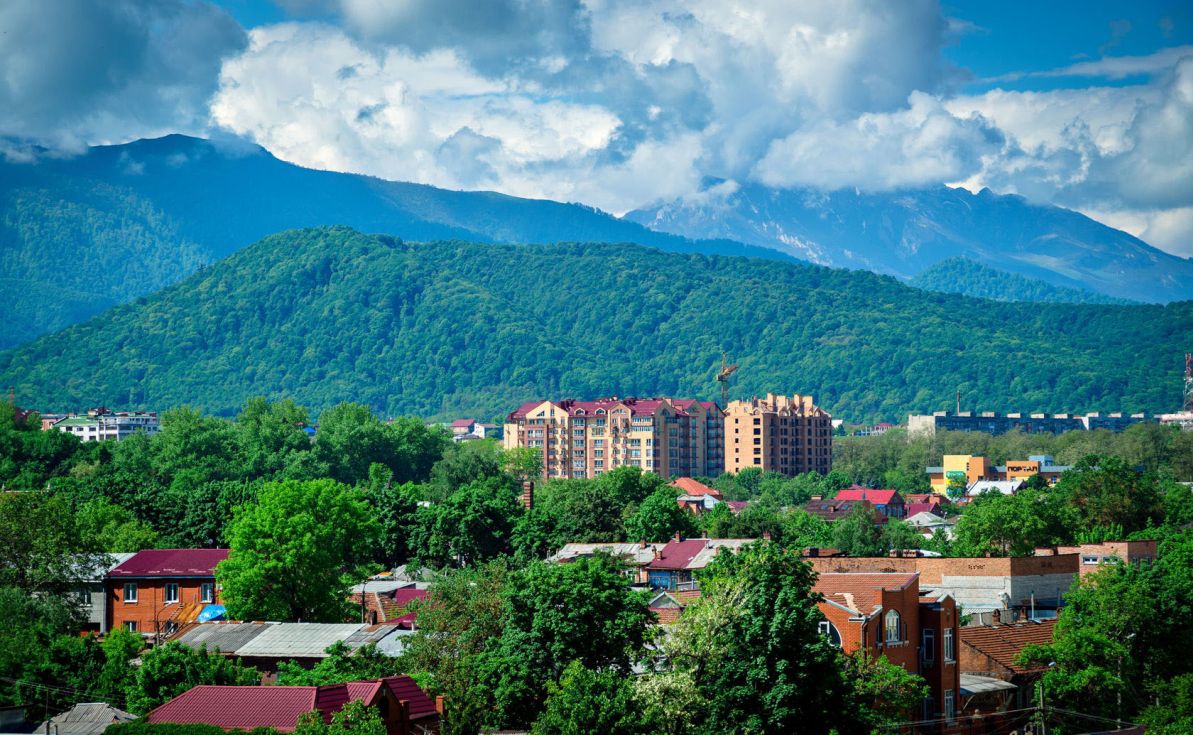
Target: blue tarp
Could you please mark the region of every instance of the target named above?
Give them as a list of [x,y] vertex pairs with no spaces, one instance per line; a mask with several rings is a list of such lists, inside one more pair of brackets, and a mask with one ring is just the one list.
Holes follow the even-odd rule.
[[212,605],[206,605],[196,618],[197,622],[205,622],[224,619],[226,615],[225,607],[222,605],[210,604]]

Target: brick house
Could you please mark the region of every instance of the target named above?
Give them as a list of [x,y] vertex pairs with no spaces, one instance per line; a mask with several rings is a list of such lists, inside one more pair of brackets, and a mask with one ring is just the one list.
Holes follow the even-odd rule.
[[1077,574],[1082,577],[1097,571],[1104,565],[1112,563],[1123,563],[1134,565],[1149,563],[1155,560],[1157,553],[1157,542],[1153,540],[1142,540],[1138,541],[1110,541],[1094,544],[1085,544],[1070,546],[1061,546],[1056,549],[1056,554],[1078,554],[1080,561]]
[[285,733],[293,731],[302,715],[316,710],[326,723],[349,702],[359,700],[368,707],[377,709],[385,725],[386,735],[412,735],[416,733],[438,733],[443,704],[441,697],[434,701],[407,676],[396,676],[376,680],[319,686],[196,686],[148,713],[145,718],[150,724],[207,724],[227,730],[249,731],[263,726]]
[[649,586],[656,590],[690,590],[696,588],[693,573],[705,568],[723,548],[735,553],[743,546],[752,543],[755,539],[709,539],[705,538],[689,539],[676,538],[655,551],[655,558],[646,565]]
[[826,573],[819,576],[812,590],[824,597],[817,605],[826,619],[821,625],[823,634],[849,654],[862,649],[872,656],[882,655],[905,670],[922,675],[931,690],[931,696],[924,700],[916,716],[925,721],[936,720],[940,722],[920,728],[922,732],[952,732],[960,705],[961,688],[957,652],[959,618],[954,600],[948,595],[935,596],[919,594],[919,573],[907,573]]
[[969,626],[961,629],[960,663],[963,674],[1010,683],[1014,688],[976,698],[968,708],[996,711],[1029,707],[1033,704],[1034,684],[1044,669],[1021,666],[1016,663],[1017,657],[1028,644],[1046,644],[1052,641],[1055,620],[1039,620],[1006,624],[998,623],[993,625]]
[[215,577],[215,566],[228,557],[228,549],[153,549],[140,551],[107,574],[107,630],[121,629],[160,639],[174,632],[183,625],[193,621],[206,605],[221,603]]

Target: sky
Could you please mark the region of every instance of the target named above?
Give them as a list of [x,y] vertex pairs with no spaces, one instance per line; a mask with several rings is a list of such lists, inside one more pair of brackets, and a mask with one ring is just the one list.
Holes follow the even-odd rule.
[[1193,257],[1193,2],[944,2],[923,0],[214,0],[4,0],[0,10],[0,154],[16,158],[30,142],[67,151],[171,133],[247,139],[298,165],[439,185],[590,204],[615,213],[678,198],[714,206],[741,184],[878,191],[945,184],[1010,193],[1080,211],[1178,255]]

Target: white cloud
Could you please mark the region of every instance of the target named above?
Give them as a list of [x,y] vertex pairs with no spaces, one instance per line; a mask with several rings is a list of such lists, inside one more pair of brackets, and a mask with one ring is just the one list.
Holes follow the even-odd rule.
[[982,157],[997,155],[1002,146],[1001,135],[979,115],[960,118],[953,115],[934,97],[916,91],[909,97],[907,109],[889,113],[869,113],[843,123],[823,122],[800,130],[774,143],[755,169],[755,177],[763,183],[775,187],[808,186],[827,189],[850,187],[877,190],[937,184],[969,177],[982,168]]

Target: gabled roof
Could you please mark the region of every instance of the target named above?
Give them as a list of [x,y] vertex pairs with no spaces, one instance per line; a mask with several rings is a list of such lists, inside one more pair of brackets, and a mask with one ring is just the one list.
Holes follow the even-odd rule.
[[57,715],[47,722],[42,723],[35,732],[52,732],[56,735],[99,735],[114,723],[134,721],[136,716],[110,706],[106,703],[79,703],[66,712]]
[[398,701],[406,700],[411,720],[437,715],[434,703],[407,675],[384,679],[323,686],[196,686],[153,710],[145,718],[150,723],[208,724],[227,729],[249,730],[259,727],[271,727],[282,732],[292,732],[303,713],[318,709],[326,722],[349,701],[361,700],[372,707],[382,689],[388,689]]
[[869,616],[881,607],[881,590],[904,590],[910,585],[918,581],[919,573],[825,573],[819,575],[812,591],[822,594],[828,601],[846,609],[857,616]]
[[915,502],[906,504],[906,512],[909,517],[924,513],[941,516],[943,512],[941,504]]
[[659,556],[648,564],[648,569],[657,570],[699,570],[708,565],[723,548],[735,552],[745,545],[753,542],[756,539],[685,539],[669,541],[660,551]]
[[1015,674],[1027,673],[1038,670],[1019,666],[1014,663],[1016,658],[1028,644],[1051,644],[1055,619],[1000,625],[964,627],[960,629],[961,641]]
[[115,577],[214,577],[216,565],[227,558],[229,553],[228,549],[151,549],[138,552],[126,561],[110,571],[108,576]]
[[475,424],[475,420],[471,419],[457,419],[452,422],[451,426],[454,428],[469,428]]
[[902,498],[895,489],[876,489],[864,488],[856,486],[840,490],[834,499],[845,501],[858,501],[865,500],[875,505],[887,505],[902,502]]
[[674,487],[683,491],[684,495],[691,496],[697,496],[710,495],[717,498],[723,498],[722,493],[718,490],[708,486],[690,477],[681,477],[668,484],[670,487]]

